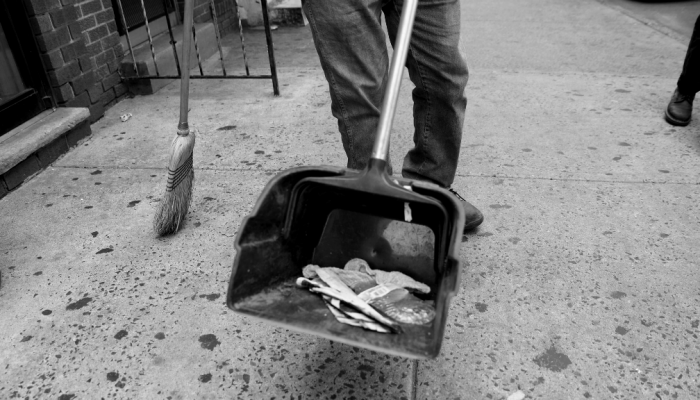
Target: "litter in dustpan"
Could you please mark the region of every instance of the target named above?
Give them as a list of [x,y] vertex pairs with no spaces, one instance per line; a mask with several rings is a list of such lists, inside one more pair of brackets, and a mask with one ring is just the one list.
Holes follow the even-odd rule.
[[[417,0],[406,0],[403,6],[373,151],[366,168],[362,171],[333,167],[301,167],[281,172],[267,184],[250,215],[243,220],[235,241],[236,254],[227,295],[227,304],[232,310],[294,330],[377,351],[413,358],[434,358],[439,354],[451,297],[456,292],[459,280],[459,263],[457,255],[464,223],[464,210],[458,200],[447,190],[430,183],[394,178],[388,175],[387,159],[391,126],[417,4]],[[296,284],[308,264],[324,267],[339,267],[356,258],[364,259],[372,271],[382,271],[389,276],[397,271],[430,289],[408,295],[402,291],[366,294],[367,298],[361,302],[355,300],[360,296],[346,286],[334,287],[312,280],[298,282],[303,286],[312,286],[315,293]],[[322,281],[335,279],[327,274]],[[434,308],[417,305],[430,303]],[[375,307],[364,307],[373,301]]]
[[431,288],[398,271],[388,272],[373,269],[362,259],[352,259],[342,269],[331,267],[324,268],[311,264],[303,269],[303,277],[296,279],[296,284],[322,296],[327,306],[339,322],[383,333],[401,333],[401,324],[423,325],[433,321],[435,314],[434,307],[429,302],[421,300],[411,294],[409,290],[422,293],[429,293]]

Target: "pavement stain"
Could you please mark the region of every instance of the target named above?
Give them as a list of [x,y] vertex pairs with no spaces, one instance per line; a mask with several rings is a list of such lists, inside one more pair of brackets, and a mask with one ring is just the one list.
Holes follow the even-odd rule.
[[615,331],[616,333],[620,335],[624,335],[629,332],[629,329],[626,328],[621,326],[618,326]]
[[92,172],[91,171],[90,175],[98,175],[102,174],[102,171],[100,170],[96,170]]
[[78,310],[84,307],[88,304],[94,300],[90,297],[85,297],[75,302],[71,303],[67,306],[66,305],[66,310]]
[[112,382],[113,382],[117,381],[119,377],[119,373],[117,372],[108,372],[107,375],[107,379]]
[[130,201],[127,206],[129,208],[131,208],[135,206],[141,202],[141,200],[132,200],[134,201]]
[[475,307],[478,311],[482,313],[487,311],[488,307],[488,305],[484,303],[477,302],[476,304],[475,302]]
[[91,234],[93,238],[97,236],[98,236],[98,231],[94,231],[92,232],[91,233]]
[[221,343],[214,334],[204,334],[206,335],[201,335],[199,338],[200,346],[205,349],[212,351],[217,346],[221,344]]
[[113,251],[113,248],[104,248],[95,253],[98,254],[102,254],[109,253]]
[[207,295],[200,295],[199,298],[205,298],[210,301],[213,301],[217,299],[222,295],[218,294],[209,294]]
[[212,377],[212,375],[211,373],[207,373],[199,376],[198,380],[203,383],[206,383],[210,381]]
[[558,352],[553,345],[543,353],[536,357],[533,361],[539,366],[550,370],[554,372],[559,372],[567,368],[572,362],[566,354]]
[[611,293],[611,297],[614,299],[620,299],[626,297],[627,295],[626,293],[619,291],[614,291]]
[[504,205],[497,204],[496,204],[489,205],[489,208],[496,209],[508,209],[512,208],[512,206],[504,204]]
[[120,340],[128,335],[128,331],[124,330],[121,330],[117,332],[114,337],[115,339]]

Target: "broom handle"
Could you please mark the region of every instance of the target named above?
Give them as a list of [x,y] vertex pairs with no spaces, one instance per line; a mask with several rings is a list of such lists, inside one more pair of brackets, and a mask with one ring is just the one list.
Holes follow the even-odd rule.
[[190,53],[192,45],[192,37],[193,15],[194,0],[185,0],[184,5],[183,31],[182,54],[181,82],[180,95],[180,117],[178,127],[178,134],[185,136],[189,135],[188,116],[188,104],[189,92],[190,70]]
[[403,70],[406,61],[418,0],[404,0],[400,21],[394,46],[394,50],[389,72],[387,87],[384,95],[376,137],[371,157],[377,159],[386,161],[388,153],[389,145],[390,133],[395,113]]

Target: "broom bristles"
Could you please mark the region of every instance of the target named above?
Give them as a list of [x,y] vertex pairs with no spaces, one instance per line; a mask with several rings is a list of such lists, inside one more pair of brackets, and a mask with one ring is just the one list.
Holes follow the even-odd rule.
[[171,155],[168,170],[168,179],[165,192],[157,209],[154,220],[154,230],[159,237],[177,232],[187,213],[191,200],[194,181],[193,156],[193,150],[195,142],[195,130],[188,130],[187,134],[178,133],[171,146]]

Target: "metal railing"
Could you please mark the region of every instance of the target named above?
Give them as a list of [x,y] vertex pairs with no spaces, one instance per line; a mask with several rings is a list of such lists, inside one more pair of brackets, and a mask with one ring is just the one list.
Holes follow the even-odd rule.
[[[209,0],[209,8],[214,28],[222,71],[222,75],[210,74],[205,74],[203,68],[197,41],[195,26],[192,27],[193,42],[200,74],[190,74],[190,79],[272,79],[274,95],[279,95],[279,88],[272,37],[267,8],[267,0],[261,0],[263,18],[270,69],[270,74],[256,75],[250,74],[246,51],[244,34],[240,16],[240,7],[237,0],[233,0],[238,18],[239,34],[245,71],[245,75],[233,75],[227,73],[225,65],[217,14],[214,0]],[[157,58],[152,37],[144,0],[141,0],[141,6],[143,11],[145,26],[156,75],[140,74],[124,14],[121,0],[116,0],[120,17],[126,32],[126,40],[132,60],[135,75],[122,77],[127,80],[146,79],[181,79],[182,75],[174,36],[167,5],[167,0],[162,0],[171,44],[177,71],[177,75],[163,75],[159,73]]]

